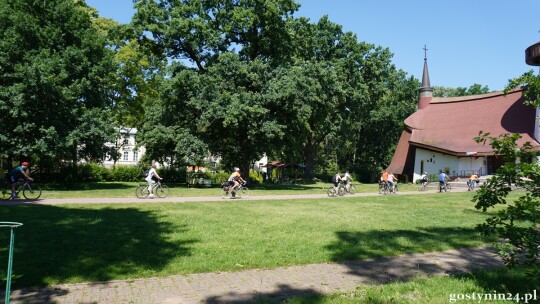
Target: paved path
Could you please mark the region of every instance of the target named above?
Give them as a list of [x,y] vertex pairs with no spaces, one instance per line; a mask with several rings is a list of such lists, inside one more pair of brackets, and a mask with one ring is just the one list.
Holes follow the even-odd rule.
[[36,304],[55,303],[61,304],[120,303],[161,304],[220,303],[255,303],[259,301],[278,301],[298,295],[320,295],[340,291],[353,291],[359,284],[377,284],[386,283],[396,280],[405,280],[424,275],[438,275],[482,269],[501,267],[502,263],[491,250],[484,247],[421,254],[411,254],[393,257],[347,262],[285,267],[268,270],[259,269],[236,272],[206,273],[131,280],[59,285],[46,288],[16,290],[12,292],[12,303],[32,303]]
[[[140,199],[135,197],[99,198],[68,198],[56,199],[44,198],[36,200],[32,200],[18,199],[14,201],[5,200],[1,201],[0,205],[33,204],[47,205],[70,204],[83,204],[106,203],[156,203],[171,202],[175,203],[190,202],[226,201],[219,194],[218,188],[216,190],[217,196],[205,197],[182,197],[176,196],[164,198],[144,199]],[[320,194],[306,194],[272,195],[256,196],[252,195],[248,198],[234,199],[237,200],[244,200],[248,201],[263,200],[307,199],[314,198],[328,198],[324,192]],[[414,195],[439,193],[435,189],[424,191],[410,191],[400,192],[396,195]],[[353,195],[348,194],[342,197],[336,197],[328,199],[338,199],[350,197],[382,196],[376,192],[370,192],[368,193],[357,193]],[[454,187],[450,192],[467,192],[467,188],[463,187]],[[443,196],[445,193],[441,193]]]

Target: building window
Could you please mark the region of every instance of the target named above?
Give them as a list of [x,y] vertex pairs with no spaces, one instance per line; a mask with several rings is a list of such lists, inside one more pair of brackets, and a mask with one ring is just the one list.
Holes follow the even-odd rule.
[[138,152],[136,152],[138,151],[134,152],[133,157],[133,161],[136,162],[138,161]]
[[129,157],[129,152],[125,151],[123,155],[123,159],[124,161],[128,161]]

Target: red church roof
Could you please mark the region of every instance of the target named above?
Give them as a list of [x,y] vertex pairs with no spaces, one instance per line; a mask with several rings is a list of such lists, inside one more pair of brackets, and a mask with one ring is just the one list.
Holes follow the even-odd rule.
[[484,145],[476,143],[473,138],[479,136],[479,131],[490,132],[492,136],[496,136],[507,133],[518,133],[523,136],[517,143],[530,142],[536,149],[540,149],[540,143],[534,138],[536,110],[533,106],[523,105],[522,90],[515,90],[505,95],[501,92],[497,92],[480,95],[444,98],[432,98],[428,105],[409,116],[404,122],[410,134],[403,133],[391,163],[387,170],[397,173],[402,173],[409,149],[408,145],[457,156],[466,156],[468,152],[477,152],[479,156],[486,155],[494,155],[493,150],[489,144]]
[[479,95],[448,98],[433,98],[427,107],[416,112],[405,120],[405,125],[413,132],[409,143],[413,145],[460,156],[473,151],[478,152],[479,155],[493,155],[492,146],[477,144],[472,138],[479,136],[479,131],[490,132],[492,136],[496,136],[507,133],[518,133],[523,136],[518,143],[530,142],[534,147],[539,147],[540,143],[534,138],[534,134],[536,115],[536,109],[531,106],[523,105],[522,90],[516,90],[504,96],[501,92]]

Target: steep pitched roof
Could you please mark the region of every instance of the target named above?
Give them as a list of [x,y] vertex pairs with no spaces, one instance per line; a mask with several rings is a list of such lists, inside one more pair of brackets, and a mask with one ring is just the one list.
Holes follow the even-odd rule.
[[523,136],[518,143],[530,142],[534,146],[538,148],[540,144],[534,137],[536,110],[533,106],[523,105],[522,90],[515,90],[506,95],[501,92],[480,95],[446,98],[432,98],[429,106],[419,110],[405,120],[405,125],[413,132],[409,141],[411,145],[458,156],[466,155],[466,152],[478,152],[478,155],[493,155],[492,148],[488,145],[481,145],[473,141],[474,137],[478,136],[479,131],[490,132],[493,137],[506,133],[518,133]]

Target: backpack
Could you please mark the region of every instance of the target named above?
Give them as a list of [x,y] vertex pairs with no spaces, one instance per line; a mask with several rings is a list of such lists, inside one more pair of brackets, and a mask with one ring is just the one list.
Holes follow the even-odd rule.
[[146,169],[148,170],[144,170],[141,175],[142,177],[146,178],[148,176],[150,169]]
[[335,183],[337,182],[337,178],[335,174],[332,178],[332,182]]

